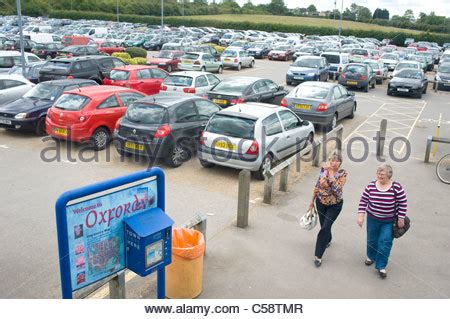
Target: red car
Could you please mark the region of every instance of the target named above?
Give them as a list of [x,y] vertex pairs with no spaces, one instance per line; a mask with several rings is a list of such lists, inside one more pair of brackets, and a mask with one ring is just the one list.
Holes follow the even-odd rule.
[[271,50],[268,54],[268,59],[271,60],[283,60],[285,61],[292,60],[295,52],[291,46],[287,45],[280,45]]
[[148,95],[158,94],[160,90],[163,81],[167,77],[168,73],[154,66],[136,65],[126,65],[128,66],[118,67],[111,70],[109,77],[104,79],[103,84],[109,85],[124,86],[144,93]]
[[112,42],[111,42],[106,41],[100,44],[99,43],[98,50],[100,51],[110,55],[113,53],[118,52],[124,52],[125,50],[125,48],[118,45]]
[[90,142],[96,150],[104,149],[108,144],[117,121],[125,114],[127,108],[132,102],[145,96],[144,94],[133,89],[101,85],[103,86],[91,86],[65,92],[60,97],[48,111],[46,119],[46,130],[49,135],[55,138],[69,140],[76,142]]
[[158,56],[150,58],[147,59],[147,64],[152,65],[154,65],[169,72],[173,71],[178,69],[178,64],[180,61],[181,55],[182,57],[185,53],[186,52],[179,50],[161,50],[158,55]]

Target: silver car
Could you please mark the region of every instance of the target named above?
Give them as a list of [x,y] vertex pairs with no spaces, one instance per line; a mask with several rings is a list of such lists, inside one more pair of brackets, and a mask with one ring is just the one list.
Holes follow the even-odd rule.
[[24,76],[13,74],[0,74],[0,105],[8,103],[20,98],[21,97],[32,88],[36,84],[34,84],[23,77]]
[[383,84],[383,81],[388,78],[388,69],[383,63],[380,59],[376,60],[372,59],[367,59],[362,62],[371,66],[376,75],[376,83],[379,84]]

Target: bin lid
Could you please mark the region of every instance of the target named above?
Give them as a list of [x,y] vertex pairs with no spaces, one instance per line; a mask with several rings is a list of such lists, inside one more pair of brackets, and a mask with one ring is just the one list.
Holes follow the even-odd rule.
[[130,217],[124,220],[124,221],[135,233],[141,237],[146,237],[168,227],[172,226],[174,222],[164,211],[156,207],[157,208],[152,208],[145,211],[136,215]]

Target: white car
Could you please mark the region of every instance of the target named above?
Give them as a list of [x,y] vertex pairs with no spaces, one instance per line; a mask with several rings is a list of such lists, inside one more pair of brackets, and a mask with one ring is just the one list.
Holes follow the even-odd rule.
[[228,67],[235,68],[239,71],[240,71],[242,67],[248,67],[253,68],[255,64],[255,60],[253,56],[249,56],[247,51],[240,49],[227,49],[222,53],[221,57],[221,61],[223,65],[223,67]]
[[199,95],[203,95],[210,90],[221,81],[217,76],[213,74],[208,72],[192,71],[184,71],[182,72],[177,72],[169,74],[164,80],[161,87],[161,91],[164,91],[168,93],[172,92],[181,93],[193,93]]
[[13,74],[0,74],[0,105],[2,105],[16,100],[23,96],[27,92],[36,85],[29,81],[21,75]]
[[421,65],[418,61],[414,61],[406,60],[407,61],[402,61],[397,64],[391,76],[392,77],[396,75],[401,69],[410,68],[416,69],[418,70],[422,70]]
[[384,53],[380,58],[383,62],[383,64],[387,67],[389,71],[393,71],[398,63],[400,59],[398,55],[393,53]]
[[[18,51],[0,51],[0,73],[7,73],[13,67],[18,64],[21,64],[21,53]],[[34,54],[26,52],[24,52],[25,63],[28,64],[33,62],[37,62],[42,61],[39,57]]]
[[264,179],[264,172],[271,169],[274,162],[293,154],[301,150],[314,140],[314,128],[312,123],[302,120],[289,109],[276,105],[260,103],[243,103],[226,108],[213,115],[207,124],[201,138],[198,155],[201,165],[205,167],[212,167],[216,165],[225,166],[240,169],[248,169],[259,179]]

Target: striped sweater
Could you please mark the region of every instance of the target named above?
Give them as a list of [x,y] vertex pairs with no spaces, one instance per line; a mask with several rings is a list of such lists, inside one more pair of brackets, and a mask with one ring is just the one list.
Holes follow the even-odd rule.
[[398,213],[398,218],[405,218],[407,210],[407,199],[405,191],[399,183],[393,181],[391,188],[385,191],[381,191],[377,189],[375,181],[372,181],[365,189],[362,195],[359,205],[359,213],[367,213],[372,217],[378,220],[386,221],[393,220]]

